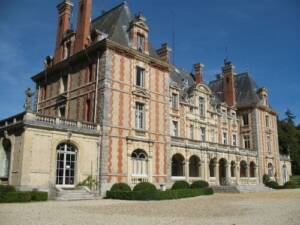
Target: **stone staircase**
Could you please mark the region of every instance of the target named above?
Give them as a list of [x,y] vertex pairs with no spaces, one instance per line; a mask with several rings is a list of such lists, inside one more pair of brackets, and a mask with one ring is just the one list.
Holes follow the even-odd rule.
[[256,185],[239,185],[237,186],[237,190],[241,193],[260,192],[269,192],[274,191],[274,190],[268,187],[267,187],[263,184],[258,184]]
[[87,200],[93,200],[97,199],[96,195],[93,193],[92,193],[85,188],[83,187],[77,187],[79,188],[69,189],[57,189],[56,193],[56,197],[55,200],[60,201],[70,201]]
[[213,189],[215,193],[239,193],[239,192],[236,186],[212,186],[212,190]]

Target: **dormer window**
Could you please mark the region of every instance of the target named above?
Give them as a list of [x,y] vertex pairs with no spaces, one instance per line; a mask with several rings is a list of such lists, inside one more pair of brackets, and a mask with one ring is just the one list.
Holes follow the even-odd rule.
[[144,35],[138,33],[137,36],[137,47],[138,51],[143,52],[145,51],[145,39]]
[[140,67],[136,67],[136,85],[140,87],[145,87],[145,71],[144,69]]
[[199,109],[200,117],[205,117],[205,99],[203,97],[199,97]]
[[172,93],[172,97],[171,101],[172,99],[171,104],[173,105],[171,105],[173,109],[178,109],[178,95],[176,93]]

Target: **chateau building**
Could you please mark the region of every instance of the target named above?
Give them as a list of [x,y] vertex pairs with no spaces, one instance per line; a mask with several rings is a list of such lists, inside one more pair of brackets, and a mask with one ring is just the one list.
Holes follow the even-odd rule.
[[75,187],[89,176],[98,182],[97,190],[102,194],[117,182],[126,182],[132,186],[138,182],[149,181],[158,186],[163,185],[170,186],[175,180],[185,180],[189,182],[201,179],[208,181],[212,185],[254,185],[262,183],[262,175],[268,174],[280,183],[287,181],[291,172],[289,159],[280,158],[278,143],[276,113],[269,103],[268,89],[262,87],[258,87],[249,73],[236,73],[234,65],[226,59],[216,80],[204,84],[204,66],[200,63],[195,64],[193,75],[170,63],[171,50],[166,43],[156,50],[152,47],[149,37],[150,29],[143,14],[132,15],[126,1],[92,20],[92,0],[79,0],[76,31],[70,28],[70,19],[74,5],[71,0],[64,0],[58,7],[58,25],[54,57],[47,56],[44,62],[45,69],[31,78],[36,84],[35,95],[28,89],[24,112],[0,121],[0,179],[2,183],[8,183],[24,190],[35,188],[52,192],[57,188]]

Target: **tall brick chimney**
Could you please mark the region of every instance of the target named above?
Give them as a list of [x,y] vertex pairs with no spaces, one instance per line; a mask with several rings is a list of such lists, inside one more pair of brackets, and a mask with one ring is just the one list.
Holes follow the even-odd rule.
[[235,85],[234,72],[235,67],[232,65],[230,61],[224,60],[224,65],[222,68],[223,73],[224,91],[224,99],[228,106],[233,106],[237,103],[236,102]]
[[165,44],[162,44],[160,49],[156,50],[156,52],[160,58],[162,60],[168,63],[171,63],[171,51],[172,53],[171,47],[170,49],[167,43],[163,43]]
[[58,23],[57,34],[55,50],[54,63],[56,63],[62,60],[63,58],[63,47],[62,42],[64,33],[68,30],[70,29],[70,20],[73,8],[73,5],[71,0],[64,0],[63,2],[57,5],[58,12],[59,14]]
[[81,0],[79,1],[78,10],[78,15],[76,32],[76,36],[74,48],[74,53],[76,53],[80,51],[86,47],[88,45],[89,41],[91,23],[92,9],[92,0]]
[[195,78],[196,84],[204,83],[203,78],[203,71],[204,65],[200,63],[198,63],[194,65],[195,74]]

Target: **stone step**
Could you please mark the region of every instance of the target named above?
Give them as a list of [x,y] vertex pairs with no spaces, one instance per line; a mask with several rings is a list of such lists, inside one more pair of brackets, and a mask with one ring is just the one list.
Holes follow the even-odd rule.
[[61,201],[69,201],[86,200],[92,200],[96,199],[96,196],[88,191],[82,188],[78,188],[76,189],[65,189],[57,191],[56,196],[56,200]]
[[239,193],[239,192],[236,186],[212,186],[213,189],[215,193]]
[[257,192],[269,192],[274,191],[274,190],[262,184],[257,184],[259,185],[241,185],[237,186],[237,189],[240,190],[238,191],[242,193]]

